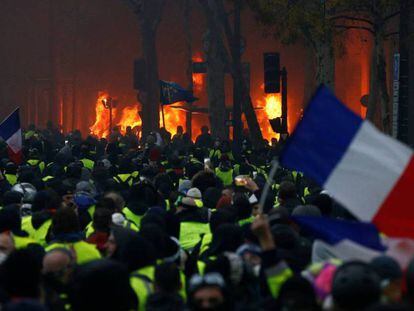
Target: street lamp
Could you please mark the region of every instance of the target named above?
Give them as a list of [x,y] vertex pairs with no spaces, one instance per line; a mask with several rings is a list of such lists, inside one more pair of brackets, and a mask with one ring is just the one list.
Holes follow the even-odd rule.
[[110,97],[109,97],[102,99],[102,104],[103,104],[105,108],[109,110],[109,129],[110,135],[112,132],[112,109],[116,107],[117,105],[117,101]]

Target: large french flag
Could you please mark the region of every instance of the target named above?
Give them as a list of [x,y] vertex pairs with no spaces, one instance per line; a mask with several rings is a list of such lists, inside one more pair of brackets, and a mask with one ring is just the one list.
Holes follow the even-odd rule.
[[414,237],[414,165],[413,154],[410,148],[377,130],[369,121],[361,119],[344,105],[332,94],[328,88],[321,86],[309,104],[303,118],[299,123],[283,151],[281,157],[281,164],[285,167],[301,171],[316,181],[328,191],[335,199],[349,209],[360,220],[374,223],[380,231],[391,237]]
[[0,135],[6,142],[8,146],[8,151],[10,159],[17,164],[20,164],[22,161],[22,133],[20,124],[19,109],[18,108],[8,116],[0,125]]

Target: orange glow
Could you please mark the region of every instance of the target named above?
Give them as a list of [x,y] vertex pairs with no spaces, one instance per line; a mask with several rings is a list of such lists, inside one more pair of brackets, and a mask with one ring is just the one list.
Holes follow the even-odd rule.
[[[109,133],[109,110],[105,108],[103,102],[107,101],[109,94],[106,92],[100,92],[98,97],[96,101],[95,111],[96,111],[95,123],[90,127],[90,133],[98,137],[108,137]],[[117,108],[113,108],[112,111],[113,125],[119,126],[121,133],[125,133],[127,127],[131,126],[132,128],[141,126],[141,120],[139,115],[138,105],[132,106],[127,106],[123,108],[120,118],[117,114]]]
[[[109,134],[109,112],[104,106],[102,102],[106,100],[109,96],[108,93],[104,92],[99,92],[99,95],[96,101],[95,110],[96,113],[95,122],[90,128],[90,133],[96,136],[101,137],[107,137]],[[116,108],[112,109],[112,117],[114,118],[116,114]]]
[[[197,73],[193,73],[192,77],[193,83],[193,88],[194,92],[199,92],[203,90],[204,84],[204,74]],[[195,62],[202,62],[204,61],[200,53],[197,53],[193,56],[192,61]]]
[[129,125],[133,130],[135,127],[139,127],[143,124],[139,116],[138,106],[127,106],[122,110],[122,114],[121,119],[117,124],[119,127],[122,134],[126,133],[126,129]]
[[[165,127],[172,135],[176,134],[177,130],[177,126],[182,126],[185,132],[186,124],[186,114],[185,110],[175,109],[169,106],[164,106]],[[160,109],[160,116],[159,114],[160,122],[160,126],[163,126],[162,112]],[[175,103],[179,105],[183,103]]]
[[[273,131],[269,122],[269,119],[273,119],[282,116],[281,94],[264,94],[263,98],[256,101],[256,109],[257,107],[256,113],[260,128],[262,132],[263,138],[264,138],[270,141],[272,137],[273,138],[278,138],[280,134],[277,134]],[[261,87],[262,91],[264,88],[264,84]]]

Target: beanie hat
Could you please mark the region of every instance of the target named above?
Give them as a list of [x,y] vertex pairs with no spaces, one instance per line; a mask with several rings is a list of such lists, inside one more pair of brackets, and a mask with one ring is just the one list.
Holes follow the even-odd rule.
[[203,203],[201,199],[202,199],[202,195],[199,189],[197,188],[192,188],[187,191],[186,196],[182,198],[182,204],[184,205],[196,207],[203,207]]

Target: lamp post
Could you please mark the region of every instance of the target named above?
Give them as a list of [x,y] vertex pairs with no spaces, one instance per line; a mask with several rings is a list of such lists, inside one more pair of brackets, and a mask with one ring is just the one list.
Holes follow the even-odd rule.
[[112,109],[116,107],[117,103],[117,101],[110,97],[109,97],[102,99],[102,104],[103,104],[105,108],[109,110],[109,132],[111,135],[112,131]]

